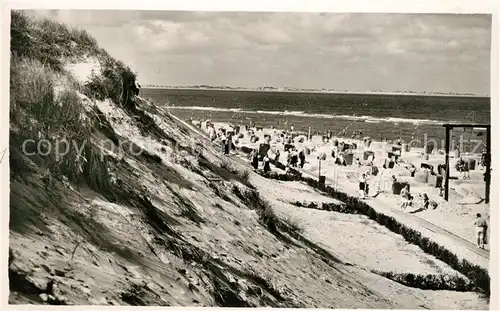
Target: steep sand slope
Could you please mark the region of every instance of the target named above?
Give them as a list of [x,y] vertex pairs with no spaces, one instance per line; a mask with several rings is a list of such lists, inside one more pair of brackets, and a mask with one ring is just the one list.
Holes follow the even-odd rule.
[[[474,292],[426,291],[406,287],[370,272],[371,266],[359,265],[360,254],[354,245],[349,255],[342,244],[335,252],[335,240],[322,249],[314,240],[323,241],[308,229],[304,230],[283,214],[290,205],[271,190],[280,188],[279,183],[267,184],[244,165],[221,155],[204,138],[193,133],[184,123],[144,100],[136,99],[137,109],[130,105],[130,93],[124,80],[129,73],[123,65],[106,58],[108,79],[92,77],[93,88],[101,87],[113,97],[90,98],[79,91],[94,66],[96,75],[102,74],[103,62],[96,66],[95,60],[64,66],[68,72],[56,75],[39,63],[20,59],[13,68],[23,74],[16,75],[11,93],[12,125],[11,129],[10,232],[9,273],[10,291],[9,302],[15,304],[27,303],[129,305],[319,307],[338,308],[487,308],[487,301]],[[86,134],[88,138],[70,137],[84,153],[72,152],[59,160],[21,152],[22,139],[36,137],[37,132],[20,121],[40,129],[37,135],[57,141],[57,135]],[[42,103],[52,109],[45,113],[32,109],[21,91],[39,84],[29,83],[54,79],[54,84],[48,84]],[[327,200],[310,189],[302,189],[297,186],[294,191],[308,192],[307,200]],[[50,113],[57,117],[74,114],[73,123],[57,124]],[[78,47],[78,42],[58,42],[59,46]],[[71,34],[76,41],[80,36],[92,42],[87,36]],[[52,128],[45,127],[42,121],[51,121]],[[108,85],[125,87],[121,92]],[[64,30],[64,26],[56,25],[55,30]],[[38,102],[38,97],[28,99]],[[65,174],[74,173],[74,178]]]
[[[189,153],[164,155],[161,150],[175,150],[173,146],[142,135],[131,117],[117,107],[112,108],[107,102],[98,102],[97,106],[106,114],[118,134],[126,135],[129,141],[144,146],[145,150],[162,158],[160,164],[144,156],[134,157],[124,152],[113,163],[117,184],[123,183],[147,199],[129,204],[111,203],[100,194],[84,187],[72,190],[61,185],[56,193],[58,205],[46,193],[35,174],[23,181],[14,180],[11,186],[13,198],[38,201],[33,204],[17,205],[12,208],[22,209],[37,208],[40,213],[33,225],[22,229],[12,228],[10,240],[13,257],[10,273],[17,279],[30,281],[19,288],[12,288],[11,303],[39,302],[34,285],[43,290],[50,279],[54,279],[58,293],[70,304],[97,304],[214,305],[241,306],[250,305],[326,307],[418,307],[418,303],[436,307],[428,298],[428,291],[411,289],[345,264],[334,258],[326,258],[284,232],[273,233],[259,222],[259,215],[232,192],[235,185],[243,192],[249,185],[246,180],[219,166],[239,167],[229,159],[223,159],[207,144],[203,145],[202,158],[190,157]],[[179,141],[192,141],[192,137],[167,115],[158,111],[157,119],[164,120],[157,125],[171,138]],[[477,295],[470,293],[452,293],[454,303],[464,305],[464,296],[472,298]],[[249,173],[251,182],[261,183],[253,173]],[[191,169],[181,166],[186,158]],[[450,307],[448,300],[441,308]],[[392,296],[395,287],[399,295]]]

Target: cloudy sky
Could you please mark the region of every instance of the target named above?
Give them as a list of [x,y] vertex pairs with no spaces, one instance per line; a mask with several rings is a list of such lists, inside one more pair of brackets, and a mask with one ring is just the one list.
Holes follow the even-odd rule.
[[263,86],[311,88],[330,88],[338,90],[363,91],[377,90],[390,91],[405,90],[433,92],[450,92],[489,95],[490,71],[491,17],[486,15],[377,14],[373,13],[355,14],[323,13],[192,12],[134,11],[36,11],[31,14],[44,16],[88,30],[109,53],[126,63],[136,71],[142,84],[181,85],[197,85],[201,84],[252,87]]

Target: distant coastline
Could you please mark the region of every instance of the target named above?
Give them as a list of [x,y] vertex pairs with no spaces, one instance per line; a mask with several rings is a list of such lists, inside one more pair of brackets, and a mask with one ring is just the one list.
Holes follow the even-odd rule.
[[426,92],[422,93],[409,91],[395,91],[391,92],[383,91],[347,91],[323,89],[303,89],[284,87],[285,88],[265,87],[251,88],[237,87],[215,86],[202,85],[200,86],[173,86],[151,85],[144,85],[143,88],[152,89],[190,90],[203,90],[226,91],[264,92],[278,92],[301,93],[314,93],[337,94],[355,94],[378,95],[390,95],[413,96],[432,96],[455,97],[465,97],[488,98],[491,96],[466,93],[455,93],[433,92]]

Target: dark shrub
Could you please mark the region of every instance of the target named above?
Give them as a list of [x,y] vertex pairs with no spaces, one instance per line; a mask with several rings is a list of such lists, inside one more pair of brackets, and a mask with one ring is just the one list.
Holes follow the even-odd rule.
[[372,209],[368,209],[367,213],[366,213],[369,218],[373,220],[376,220],[377,216],[377,213]]
[[[363,214],[376,221],[390,230],[403,236],[405,240],[420,247],[425,252],[448,264],[454,269],[465,275],[478,290],[488,295],[490,294],[490,279],[487,271],[481,267],[473,265],[465,260],[459,261],[458,257],[443,247],[433,242],[428,238],[422,236],[420,232],[407,227],[399,222],[395,219],[376,212],[372,207],[356,198],[327,186],[325,190],[328,195],[333,198],[346,203],[346,205],[339,206],[335,204],[323,204],[323,209],[339,212],[348,213],[358,213]],[[456,276],[452,281],[456,285],[449,284],[433,276],[428,276],[424,277],[407,274],[403,277],[385,273],[380,274],[407,285],[424,289],[440,289],[469,290],[473,288],[462,279]],[[318,189],[318,183],[314,178],[295,176],[287,180],[300,181],[314,188]],[[280,179],[280,174],[276,174],[271,178]]]

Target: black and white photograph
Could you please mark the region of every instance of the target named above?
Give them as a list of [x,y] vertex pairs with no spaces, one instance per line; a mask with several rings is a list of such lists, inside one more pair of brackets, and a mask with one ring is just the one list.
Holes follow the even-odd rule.
[[498,143],[495,128],[498,73],[498,16],[490,12],[377,12],[270,10],[229,10],[123,9],[11,8],[4,16],[6,51],[3,111],[9,133],[0,147],[3,193],[5,273],[9,296],[3,298],[10,308],[23,305],[134,306],[273,308],[485,310],[498,308],[492,303],[498,258],[498,199],[495,161]]

